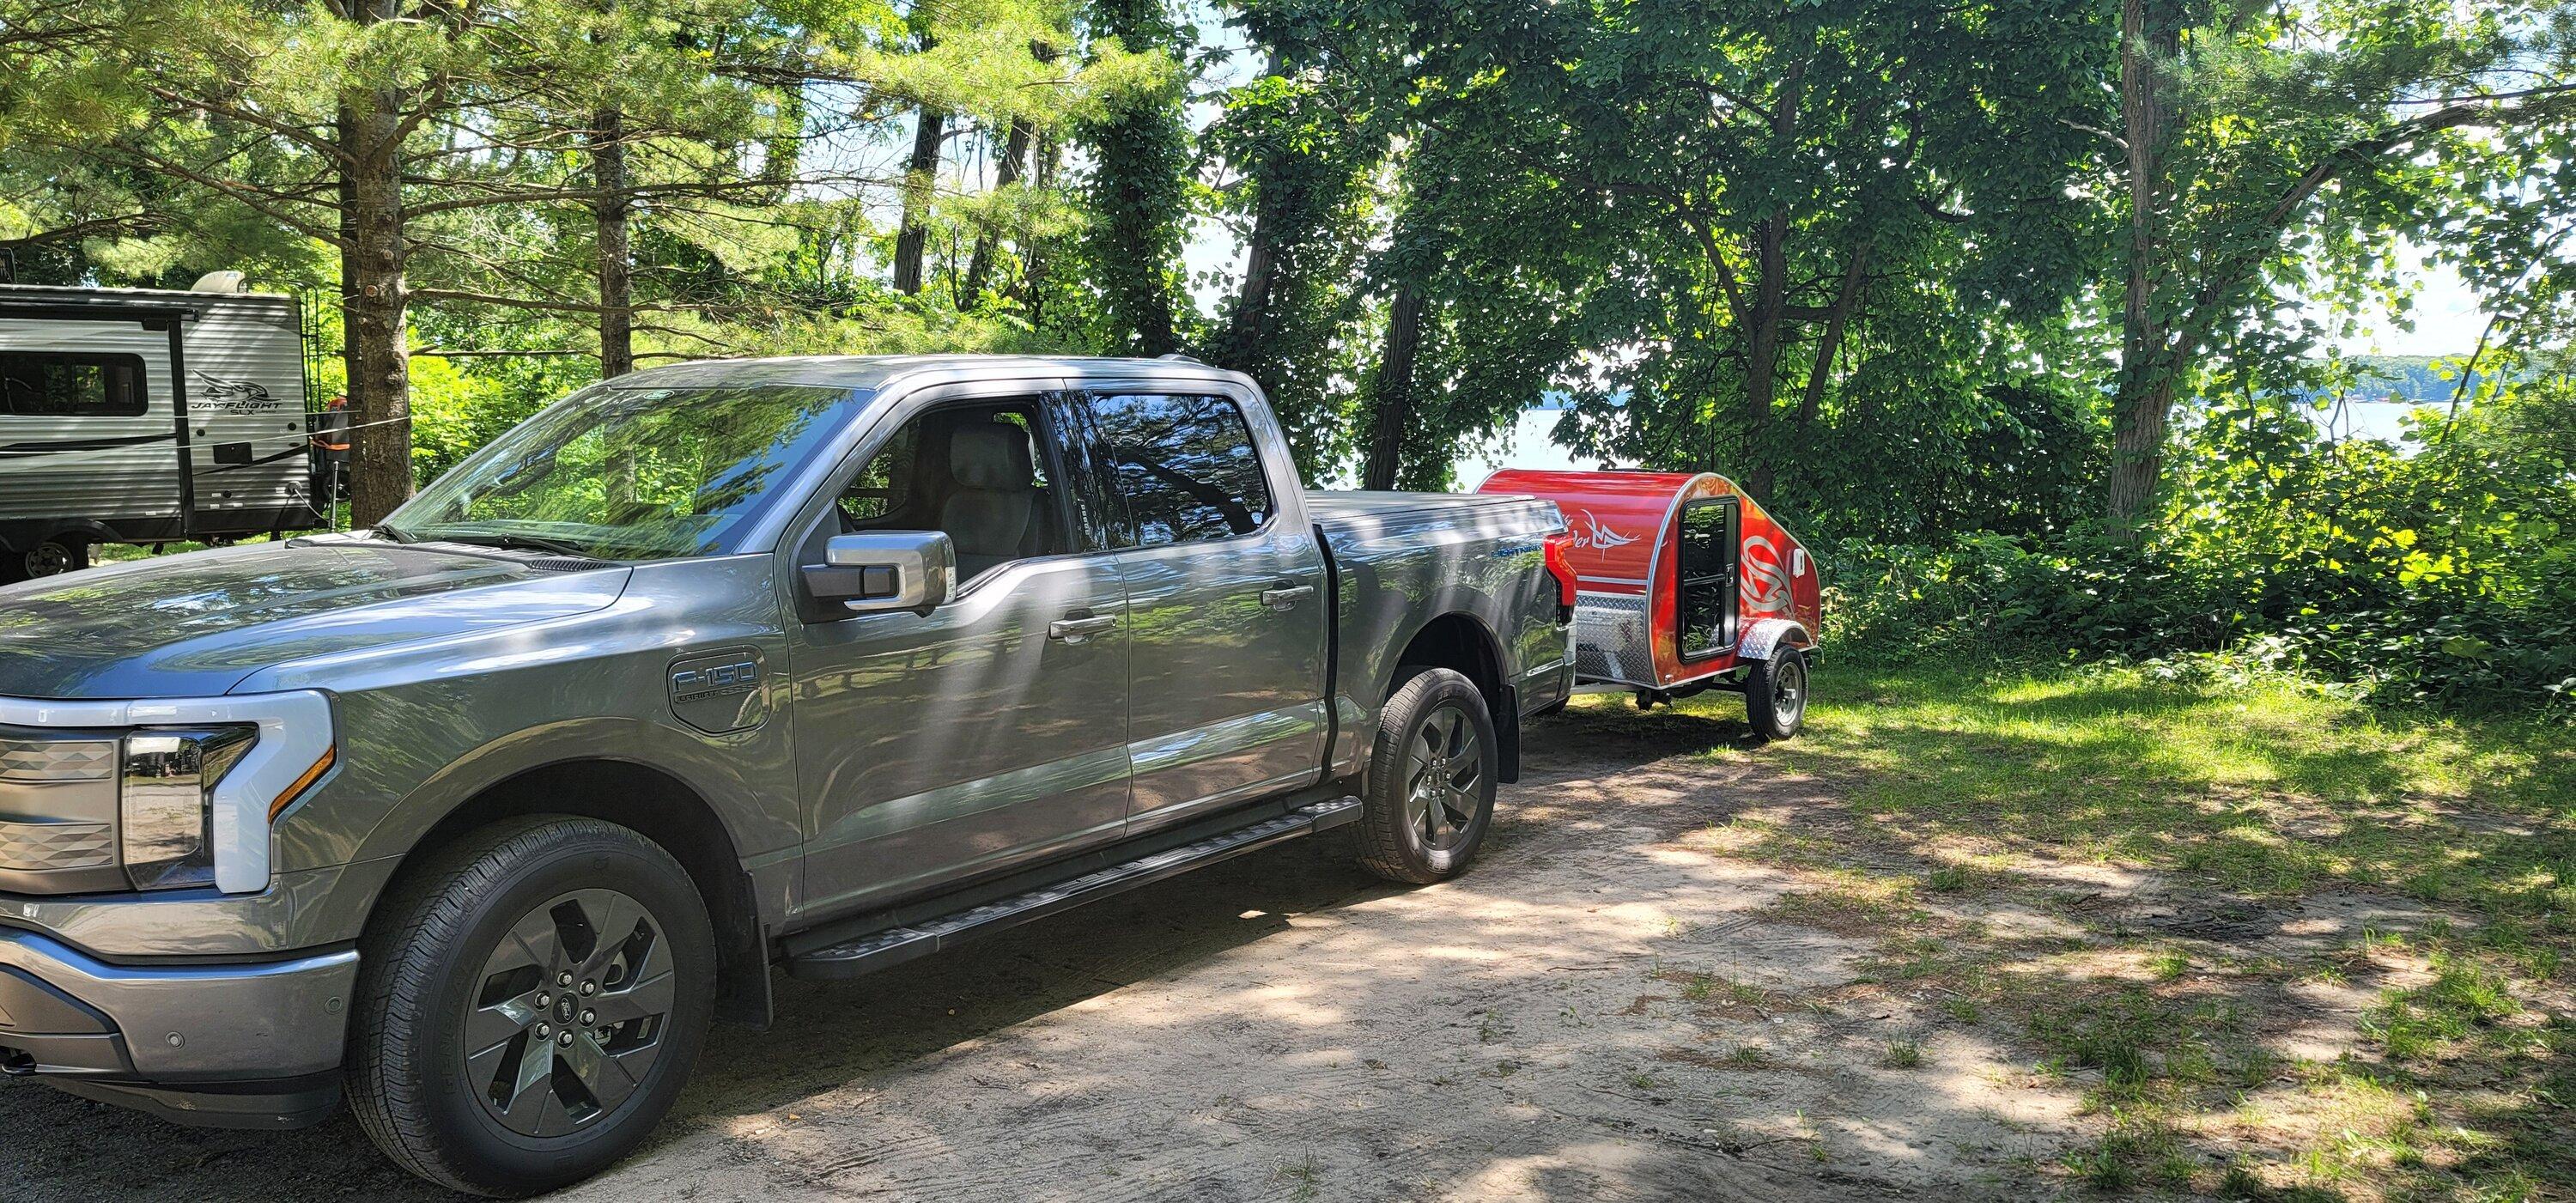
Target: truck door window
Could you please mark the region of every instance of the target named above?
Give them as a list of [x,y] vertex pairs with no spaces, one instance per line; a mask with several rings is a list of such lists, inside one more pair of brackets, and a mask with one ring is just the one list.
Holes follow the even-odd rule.
[[135,417],[146,413],[142,358],[131,355],[43,352],[0,352],[0,416],[31,417]]
[[1013,560],[1058,554],[1069,550],[1059,501],[1049,475],[1034,401],[1016,401],[941,407],[913,417],[881,446],[837,498],[843,530],[941,530],[949,535],[957,553],[960,579],[967,581]]
[[1730,620],[1735,609],[1735,499],[1722,497],[1694,500],[1684,504],[1678,525],[1677,597],[1676,602],[1681,654],[1684,659],[1707,658],[1731,646]]
[[1274,506],[1249,427],[1240,410],[1226,397],[1194,395],[1116,394],[1093,397],[1093,407],[1118,489],[1128,514],[1126,545],[1145,546],[1220,539],[1253,532],[1268,522]]

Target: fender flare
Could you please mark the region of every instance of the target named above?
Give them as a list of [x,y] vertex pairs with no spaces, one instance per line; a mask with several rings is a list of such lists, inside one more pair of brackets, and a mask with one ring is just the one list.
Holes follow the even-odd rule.
[[1776,648],[1784,644],[1795,649],[1804,650],[1813,646],[1814,640],[1801,623],[1791,619],[1766,618],[1757,620],[1746,628],[1740,637],[1737,649],[1737,659],[1748,661],[1768,661]]

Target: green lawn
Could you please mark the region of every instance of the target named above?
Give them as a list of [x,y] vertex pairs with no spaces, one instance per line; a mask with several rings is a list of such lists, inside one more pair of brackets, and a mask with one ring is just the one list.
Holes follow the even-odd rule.
[[[2302,681],[2193,664],[2180,669],[1833,669],[1819,675],[1808,732],[1787,744],[1759,747],[1740,737],[1740,700],[1716,693],[1684,701],[1666,722],[1698,723],[1714,734],[1703,756],[1816,777],[1840,803],[1747,814],[1709,837],[1714,850],[1793,868],[1811,885],[1773,908],[1778,919],[1877,935],[1864,977],[1937,993],[1945,1022],[1975,1027],[2028,1051],[2034,1088],[2080,1091],[2094,1136],[2049,1172],[2085,1189],[2246,1198],[2576,1199],[2576,729],[2374,710]],[[2288,1033],[2331,1016],[2325,995],[2363,1001],[2339,1012],[2347,1038],[2331,1058],[2283,1054]],[[2000,907],[2047,916],[2078,935],[2051,939],[2001,931],[1987,921]],[[1615,699],[1589,699],[1575,722],[1607,722]],[[2292,930],[2326,933],[2307,943],[2277,937]]]

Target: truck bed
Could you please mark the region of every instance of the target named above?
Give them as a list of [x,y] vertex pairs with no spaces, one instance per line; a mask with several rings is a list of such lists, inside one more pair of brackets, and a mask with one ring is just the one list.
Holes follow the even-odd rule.
[[1362,491],[1309,491],[1305,505],[1330,555],[1334,575],[1336,738],[1329,760],[1337,774],[1361,764],[1410,632],[1422,631],[1444,616],[1467,615],[1506,646],[1486,648],[1506,671],[1511,697],[1490,699],[1497,725],[1516,729],[1518,716],[1550,707],[1571,689],[1569,641],[1557,622],[1556,580],[1544,569],[1543,537],[1565,528],[1555,504],[1527,496]]

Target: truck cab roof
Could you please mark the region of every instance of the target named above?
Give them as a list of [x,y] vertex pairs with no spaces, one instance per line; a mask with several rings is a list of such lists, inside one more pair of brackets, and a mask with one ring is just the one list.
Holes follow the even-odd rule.
[[835,355],[706,360],[642,370],[614,381],[621,388],[691,387],[749,384],[795,384],[881,391],[897,385],[912,386],[941,383],[948,379],[986,381],[1014,378],[1151,381],[1159,383],[1228,382],[1252,389],[1252,381],[1244,375],[1186,359],[970,354],[929,355]]

